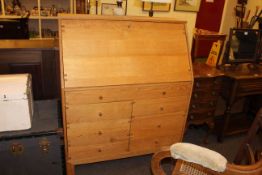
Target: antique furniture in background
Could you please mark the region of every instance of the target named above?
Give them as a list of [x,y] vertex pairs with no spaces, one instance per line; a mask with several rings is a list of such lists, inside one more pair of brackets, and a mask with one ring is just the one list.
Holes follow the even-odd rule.
[[207,124],[209,128],[209,130],[206,137],[204,138],[204,142],[207,143],[207,139],[209,134],[213,131],[214,125],[214,113],[216,109],[216,106],[219,95],[220,95],[223,78],[224,73],[215,68],[209,66],[204,63],[193,63],[194,77],[194,83],[189,112],[188,116],[187,125],[188,126],[192,124],[196,125],[203,124]]
[[226,109],[225,113],[223,117],[222,123],[218,124],[222,126],[219,133],[219,141],[222,141],[225,135],[235,134],[240,132],[247,131],[251,125],[252,121],[247,117],[246,110],[248,106],[246,105],[242,114],[238,113],[236,114],[232,114],[232,107],[239,99],[253,95],[262,94],[262,64],[243,63],[245,64],[233,65],[226,65],[220,68],[225,73],[225,79],[223,83],[222,90],[222,96],[226,101]]
[[[195,30],[193,38],[193,44],[191,54],[192,58],[192,62],[195,62],[195,59],[199,57],[203,57],[207,58],[208,56],[208,52],[207,55],[199,55],[199,50],[201,43],[202,45],[204,41],[206,45],[207,44],[206,42],[210,43],[215,42],[219,40],[221,41],[221,45],[220,52],[218,56],[218,58],[220,58],[223,48],[225,39],[226,39],[226,35],[224,34],[218,34],[218,33],[205,30],[201,29],[195,29]],[[212,45],[211,43],[209,51],[211,49]],[[218,61],[217,63],[219,63],[219,59]]]
[[69,175],[74,174],[75,165],[121,158],[152,153],[172,143],[181,141],[183,136],[192,89],[193,73],[187,45],[185,23],[171,20],[135,17],[98,17],[82,15],[73,16],[64,14],[60,19],[60,30],[61,42],[60,46],[61,56],[61,74],[62,102],[66,151],[67,171]]
[[59,54],[57,49],[58,43],[54,40],[0,40],[0,74],[5,74],[28,73],[32,75],[33,96],[35,100],[60,98],[59,70]]
[[58,105],[56,100],[43,100],[39,101],[35,101],[34,106],[34,114],[32,122],[32,128],[28,130],[7,132],[0,132],[0,175],[12,175],[16,174],[31,175],[44,175],[48,174],[57,175],[64,175],[64,167],[63,144],[61,124],[61,119],[58,109]]

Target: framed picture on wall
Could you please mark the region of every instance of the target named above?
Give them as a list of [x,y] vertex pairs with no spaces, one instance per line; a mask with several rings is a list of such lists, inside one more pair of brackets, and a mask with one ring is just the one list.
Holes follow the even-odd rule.
[[102,3],[101,6],[101,15],[114,15],[114,8],[117,7],[117,4],[107,3]]
[[[153,3],[153,11],[164,12],[169,12],[170,10],[171,4],[169,3]],[[145,11],[149,11],[151,8],[151,3],[149,2],[142,2],[142,10]]]
[[201,0],[176,0],[174,8],[174,10],[181,11],[186,11],[195,12],[199,11],[199,7],[200,7]]

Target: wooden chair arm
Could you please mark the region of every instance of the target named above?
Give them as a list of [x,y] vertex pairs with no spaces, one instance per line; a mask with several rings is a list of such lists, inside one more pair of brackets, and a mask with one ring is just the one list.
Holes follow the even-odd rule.
[[228,164],[226,170],[225,175],[241,175],[239,174],[244,175],[244,174],[249,175],[261,175],[262,173],[262,158],[261,160],[256,163],[257,164],[249,165],[244,165],[246,166],[240,165]]
[[168,148],[164,148],[164,149],[154,154],[151,160],[151,168],[153,175],[166,175],[166,174],[162,168],[161,165],[161,161],[167,158],[171,158],[171,155],[169,147]]

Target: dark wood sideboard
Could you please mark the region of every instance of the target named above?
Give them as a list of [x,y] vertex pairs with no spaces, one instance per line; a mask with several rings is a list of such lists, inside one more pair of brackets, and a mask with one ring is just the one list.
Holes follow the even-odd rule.
[[218,69],[211,67],[203,63],[193,63],[194,77],[194,84],[189,111],[187,123],[187,126],[192,125],[207,124],[209,128],[209,130],[206,137],[205,136],[204,142],[208,142],[207,141],[208,136],[213,129],[214,127],[214,115],[216,108],[217,101],[220,94],[222,84],[223,76],[224,76],[223,72],[218,70]]
[[0,74],[30,73],[32,75],[33,93],[35,100],[49,99],[60,98],[59,71],[59,52],[56,45],[53,41],[49,41],[13,40],[2,40],[0,43]]
[[[194,75],[194,86],[192,94],[189,113],[188,115],[187,126],[194,124],[194,125],[207,124],[209,128],[207,135],[203,141],[207,142],[207,137],[216,124],[216,131],[218,135],[218,140],[223,141],[224,136],[247,131],[252,122],[252,117],[247,118],[247,113],[250,108],[250,102],[254,102],[257,95],[262,94],[262,65],[258,64],[252,64],[248,63],[239,65],[223,66],[219,69],[207,66],[205,63],[193,63]],[[223,116],[216,117],[219,120],[215,120],[215,110],[222,107],[217,106],[218,97],[221,96],[225,101],[226,109]],[[233,113],[232,108],[237,101],[245,97],[245,103],[241,113]],[[259,109],[262,105],[261,100],[260,100],[255,104]]]

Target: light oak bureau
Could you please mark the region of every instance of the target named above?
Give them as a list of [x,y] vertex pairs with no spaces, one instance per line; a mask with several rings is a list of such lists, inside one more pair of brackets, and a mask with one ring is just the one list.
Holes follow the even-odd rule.
[[67,173],[74,174],[75,165],[115,159],[152,153],[158,150],[163,146],[167,146],[175,142],[181,141],[183,136],[193,84],[193,76],[191,62],[187,46],[185,23],[167,19],[132,17],[108,17],[81,15],[64,15],[59,17],[61,79],[63,116],[66,151]]

